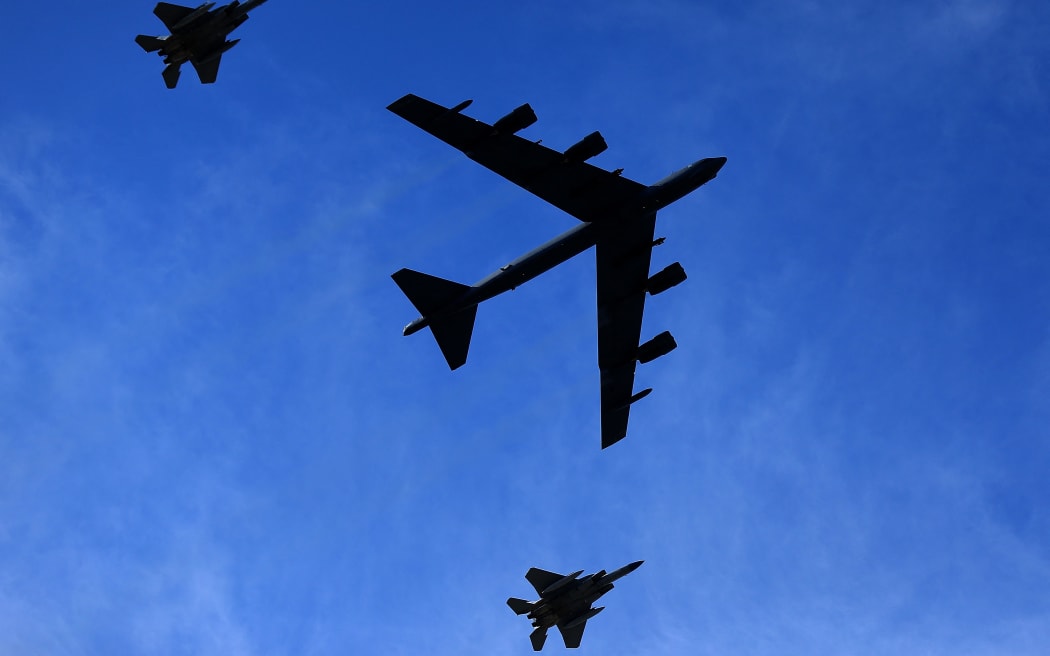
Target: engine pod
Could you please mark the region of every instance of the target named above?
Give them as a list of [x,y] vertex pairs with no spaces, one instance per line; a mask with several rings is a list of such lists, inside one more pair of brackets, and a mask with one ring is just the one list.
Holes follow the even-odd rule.
[[564,154],[566,161],[576,163],[585,161],[605,151],[609,147],[600,132],[596,131],[588,135],[565,151]]
[[647,363],[665,355],[677,347],[677,343],[669,331],[664,331],[638,347],[637,356],[638,363]]
[[533,124],[538,120],[534,111],[528,103],[525,103],[497,121],[493,126],[496,131],[502,134],[513,134]]
[[649,293],[654,296],[663,292],[681,283],[688,278],[682,266],[679,262],[675,262],[649,278],[647,282],[646,288]]

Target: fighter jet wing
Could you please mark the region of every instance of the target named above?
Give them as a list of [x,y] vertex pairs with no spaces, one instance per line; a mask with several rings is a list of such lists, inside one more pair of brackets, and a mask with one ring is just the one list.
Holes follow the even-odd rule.
[[598,340],[598,359],[601,381],[601,420],[602,448],[606,448],[626,436],[641,330],[646,291],[655,230],[656,213],[651,213],[634,222],[611,227],[601,232],[596,245]]
[[581,623],[570,628],[562,628],[561,624],[557,625],[562,637],[566,648],[578,648],[581,643],[584,631],[586,625],[586,621]]
[[195,10],[192,8],[159,1],[154,10],[154,14],[161,20],[169,30],[172,30],[176,24]]
[[564,575],[551,572],[537,568],[530,568],[524,577],[532,584],[538,594],[542,594],[543,591],[555,583],[564,578]]
[[[640,194],[646,186],[582,161],[581,156],[572,157],[515,135],[513,124],[500,130],[495,127],[414,95],[409,94],[391,104],[389,110],[465,153],[468,157],[584,222],[599,221]],[[528,105],[515,111],[527,117],[520,122],[530,123],[536,119]],[[604,150],[604,140],[597,134],[597,140]]]
[[221,59],[221,54],[203,63],[199,63],[195,60],[190,60],[197,73],[201,83],[206,84],[214,83],[216,81]]

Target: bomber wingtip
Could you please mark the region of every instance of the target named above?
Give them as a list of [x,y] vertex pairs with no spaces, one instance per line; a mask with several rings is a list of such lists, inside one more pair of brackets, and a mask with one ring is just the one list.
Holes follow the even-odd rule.
[[387,110],[397,113],[397,107],[412,101],[416,96],[410,93],[399,98],[387,106]]

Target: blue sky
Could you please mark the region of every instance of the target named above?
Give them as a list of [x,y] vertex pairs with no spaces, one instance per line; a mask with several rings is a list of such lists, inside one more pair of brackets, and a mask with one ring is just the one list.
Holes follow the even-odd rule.
[[[581,654],[1044,655],[1050,647],[1050,226],[1050,9],[1044,3],[999,0],[743,2],[727,8],[686,0],[496,3],[302,3],[274,0],[253,13],[214,86],[200,86],[188,70],[175,92],[163,88],[160,60],[137,49],[133,36],[162,31],[149,3],[21,3],[6,8],[0,26],[0,472],[0,655],[530,654],[527,623],[503,605],[508,596],[529,596],[528,567],[575,572],[647,561],[603,600],[609,608],[589,624]],[[690,280],[648,303],[643,334],[672,330],[680,348],[639,371],[638,386],[656,390],[635,408],[627,440],[599,451],[593,255],[587,254],[480,308],[468,365],[450,373],[430,335],[400,336],[415,312],[388,276],[402,266],[469,283],[576,223],[383,109],[409,91],[448,105],[473,97],[472,115],[491,121],[529,101],[541,119],[524,134],[563,149],[597,128],[611,147],[594,162],[647,184],[702,156],[729,157],[717,180],[660,213],[654,269],[681,260]]]

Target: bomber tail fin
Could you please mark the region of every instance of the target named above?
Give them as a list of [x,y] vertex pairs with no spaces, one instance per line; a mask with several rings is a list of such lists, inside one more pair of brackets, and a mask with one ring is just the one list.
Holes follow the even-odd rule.
[[[400,270],[392,275],[393,279],[424,318],[428,318],[456,300],[469,290],[470,286],[414,271],[406,268]],[[465,363],[472,335],[477,309],[475,304],[451,314],[436,316],[428,321],[432,332],[450,368],[454,370]]]
[[508,606],[518,615],[527,614],[533,610],[535,606],[535,604],[522,599],[515,598],[511,597],[507,601]]
[[164,37],[160,37],[141,34],[135,37],[135,42],[148,53],[160,50],[166,45]]

